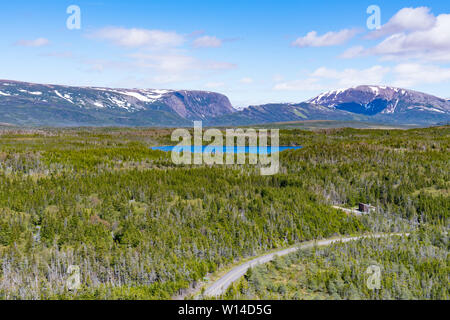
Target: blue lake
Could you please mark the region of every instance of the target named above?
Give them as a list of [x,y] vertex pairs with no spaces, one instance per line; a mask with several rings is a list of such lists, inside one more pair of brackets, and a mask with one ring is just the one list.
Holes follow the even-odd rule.
[[[241,153],[252,154],[272,154],[272,147],[269,146],[265,148],[261,147],[252,147],[248,146],[244,147],[213,146],[161,146],[159,147],[151,147],[152,150],[157,150],[167,152],[180,152],[203,153],[217,153],[221,152],[224,154],[230,153],[237,154]],[[280,146],[277,148],[273,148],[275,152],[280,152],[288,150],[297,150],[303,148],[300,146]]]

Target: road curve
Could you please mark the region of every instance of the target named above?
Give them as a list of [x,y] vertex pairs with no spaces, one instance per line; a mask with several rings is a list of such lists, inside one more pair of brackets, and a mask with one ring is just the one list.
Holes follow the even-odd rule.
[[238,280],[245,275],[249,268],[272,261],[277,256],[283,256],[294,252],[300,249],[306,249],[315,246],[324,246],[339,242],[346,242],[369,238],[381,238],[395,236],[410,236],[406,233],[393,233],[391,234],[379,234],[367,235],[352,237],[346,237],[334,239],[328,239],[308,242],[286,249],[278,251],[253,259],[234,268],[206,288],[203,294],[204,297],[217,297],[225,293],[229,286],[234,282]]

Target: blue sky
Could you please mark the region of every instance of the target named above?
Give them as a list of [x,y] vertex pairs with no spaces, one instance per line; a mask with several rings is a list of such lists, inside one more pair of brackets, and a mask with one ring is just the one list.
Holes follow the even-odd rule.
[[[222,92],[227,95],[235,106],[276,102],[301,102],[324,91],[362,84],[376,84],[400,86],[427,92],[443,97],[450,97],[450,5],[447,0],[435,1],[315,1],[196,1],[139,0],[41,1],[18,1],[2,3],[0,18],[3,32],[0,42],[0,78],[5,79],[55,84],[139,88],[193,89]],[[81,9],[81,30],[68,30],[66,8],[75,4]],[[370,15],[366,12],[369,5],[377,5],[381,11],[380,30],[369,30],[366,22]]]

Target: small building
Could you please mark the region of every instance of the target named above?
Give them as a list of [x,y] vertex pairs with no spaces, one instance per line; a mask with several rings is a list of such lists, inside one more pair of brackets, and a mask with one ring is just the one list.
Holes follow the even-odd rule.
[[373,210],[375,210],[375,207],[374,207],[369,204],[359,203],[359,211],[363,213],[369,213]]

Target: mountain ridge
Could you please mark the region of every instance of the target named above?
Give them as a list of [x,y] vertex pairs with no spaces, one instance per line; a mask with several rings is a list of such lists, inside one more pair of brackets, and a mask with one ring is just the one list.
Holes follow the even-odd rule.
[[160,89],[132,89],[97,87],[82,87],[32,83],[9,80],[0,80],[0,122],[18,125],[43,126],[191,126],[193,121],[202,121],[209,126],[232,126],[308,120],[331,120],[376,121],[389,123],[431,125],[432,124],[450,122],[450,101],[417,91],[386,86],[361,86],[325,92],[305,102],[297,103],[272,103],[256,106],[250,106],[241,110],[234,109],[226,95],[208,91]]
[[[371,115],[379,113],[388,114],[405,111],[401,107],[401,102],[407,104],[407,108],[432,108],[427,111],[442,112],[450,112],[450,108],[446,99],[440,98],[424,93],[413,90],[387,86],[378,86],[362,85],[345,89],[335,90],[323,93],[316,97],[307,101],[310,103],[318,104],[329,107],[348,111],[353,106],[347,105],[352,103],[361,105],[359,109],[357,108],[350,111],[357,113],[360,112]],[[386,103],[376,103],[376,101],[383,101]]]
[[[219,115],[235,112],[228,98],[221,94],[209,91],[153,89],[128,89],[97,87],[82,87],[47,84],[41,84],[7,80],[0,80],[0,118],[0,122],[7,118],[16,124],[38,123],[51,124],[51,121],[44,121],[40,118],[33,120],[36,116],[35,109],[39,109],[45,113],[49,111],[63,113],[69,118],[59,117],[55,114],[57,125],[75,125],[79,123],[91,125],[101,125],[104,120],[104,125],[120,125],[122,120],[127,125],[158,125],[164,123],[164,116],[170,120],[165,123],[172,125],[187,125],[190,121],[201,120]],[[30,118],[24,113],[25,109],[29,112]],[[138,117],[134,114],[140,114],[146,118]],[[104,115],[100,116],[103,110]],[[4,110],[8,110],[7,115]]]

